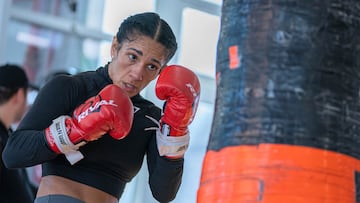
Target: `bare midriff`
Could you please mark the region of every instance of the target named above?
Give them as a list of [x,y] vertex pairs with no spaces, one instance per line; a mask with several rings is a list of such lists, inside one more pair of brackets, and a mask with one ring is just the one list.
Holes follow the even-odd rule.
[[51,175],[42,177],[37,194],[37,197],[41,197],[43,196],[59,194],[73,197],[81,200],[87,203],[100,203],[98,202],[107,203],[118,203],[118,199],[111,195],[93,187],[77,182],[62,177]]

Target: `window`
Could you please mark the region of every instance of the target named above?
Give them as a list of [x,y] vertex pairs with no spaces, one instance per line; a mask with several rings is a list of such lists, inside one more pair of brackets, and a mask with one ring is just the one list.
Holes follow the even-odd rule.
[[219,16],[212,15],[201,11],[189,8],[185,8],[183,11],[183,17],[181,33],[181,48],[179,58],[179,63],[186,66],[193,68],[193,70],[200,74],[203,74],[215,78],[216,50],[217,43],[218,39],[220,22]]

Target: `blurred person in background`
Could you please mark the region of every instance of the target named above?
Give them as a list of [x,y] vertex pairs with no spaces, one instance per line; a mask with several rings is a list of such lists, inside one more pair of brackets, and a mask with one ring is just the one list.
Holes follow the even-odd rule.
[[[27,94],[28,88],[33,86],[29,85],[28,79],[26,73],[20,66],[11,64],[7,64],[0,66],[0,151],[2,154],[8,139],[13,131],[12,126],[13,125],[21,120],[27,109]],[[37,187],[31,183],[25,168],[15,169],[8,169],[4,167],[3,161],[1,161],[0,170],[0,203],[31,203],[34,201]]]
[[[27,167],[42,163],[42,177],[35,203],[118,203],[126,185],[139,171],[146,156],[149,175],[149,184],[154,198],[160,202],[170,202],[175,198],[181,183],[185,153],[188,147],[190,137],[188,127],[194,118],[200,93],[200,85],[197,76],[190,70],[184,67],[175,65],[167,66],[177,49],[177,43],[173,32],[168,24],[155,13],[147,12],[130,16],[122,22],[117,33],[113,38],[110,51],[111,61],[93,71],[84,72],[73,75],[60,75],[49,81],[41,89],[31,109],[22,120],[14,134],[9,140],[3,155],[4,164],[10,168]],[[157,96],[167,104],[161,109],[140,95],[140,91],[158,77],[155,88]]]

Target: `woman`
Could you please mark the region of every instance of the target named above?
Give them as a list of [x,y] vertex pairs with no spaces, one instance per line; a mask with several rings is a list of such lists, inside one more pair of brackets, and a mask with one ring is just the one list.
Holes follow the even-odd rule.
[[[160,72],[166,65],[176,52],[177,46],[176,39],[169,25],[156,14],[148,12],[131,16],[124,20],[112,42],[110,53],[112,58],[110,62],[94,71],[85,72],[72,76],[58,76],[46,84],[39,93],[31,109],[24,118],[16,131],[9,141],[3,155],[6,166],[11,168],[31,166],[42,163],[42,178],[35,203],[57,203],[61,202],[88,203],[117,203],[120,198],[126,184],[138,173],[145,155],[147,159],[149,174],[149,184],[154,197],[160,202],[168,202],[174,199],[180,186],[183,170],[183,158],[188,142],[188,134],[187,127],[195,113],[194,104],[197,100],[194,96],[186,97],[181,96],[188,89],[181,89],[187,82],[194,86],[196,94],[199,95],[199,86],[196,76],[190,73],[183,68],[176,67],[164,75],[162,80],[158,80],[157,84],[162,88],[161,93],[168,92],[167,98],[174,97],[173,101],[180,95],[181,99],[180,103],[169,101],[163,115],[161,115],[161,109],[143,98],[139,94]],[[170,133],[165,134],[160,132],[159,127],[167,126],[165,120],[176,120],[175,124],[170,123]],[[184,80],[177,90],[176,84],[171,84],[175,76],[179,78],[194,78],[189,82]],[[162,150],[173,148],[174,142],[179,152]],[[171,133],[176,131],[176,137],[167,138]],[[173,112],[184,112],[178,115]]]

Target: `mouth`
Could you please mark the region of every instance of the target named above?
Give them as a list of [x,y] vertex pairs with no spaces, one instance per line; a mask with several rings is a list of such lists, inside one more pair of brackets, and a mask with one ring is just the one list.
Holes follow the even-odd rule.
[[123,87],[125,91],[131,93],[136,91],[137,89],[137,87],[136,86],[129,83],[125,83],[124,81],[123,86]]

